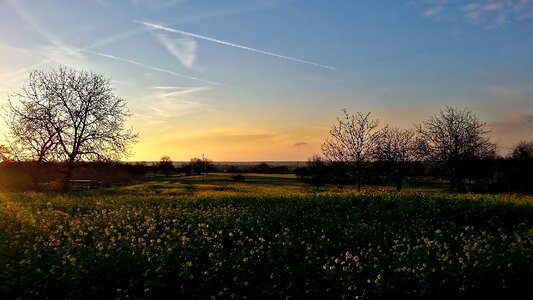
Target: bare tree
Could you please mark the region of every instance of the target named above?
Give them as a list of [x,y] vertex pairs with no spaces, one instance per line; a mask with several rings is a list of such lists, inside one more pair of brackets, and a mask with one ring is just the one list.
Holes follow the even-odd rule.
[[32,111],[38,112],[38,118],[27,115],[28,124],[32,124],[36,127],[45,125],[46,131],[42,133],[45,138],[47,134],[59,151],[59,158],[67,163],[63,182],[63,190],[68,189],[73,170],[77,162],[91,160],[112,160],[127,155],[128,146],[136,140],[137,135],[130,129],[125,129],[125,122],[130,114],[125,104],[125,100],[115,95],[109,79],[100,74],[61,67],[48,73],[41,71],[35,71],[31,72],[27,83],[17,95],[22,107],[31,107]]
[[450,182],[450,191],[453,192],[456,188],[460,191],[465,190],[465,180],[467,168],[471,162],[477,159],[493,155],[496,146],[490,142],[489,131],[486,127],[486,123],[480,121],[477,117],[470,109],[466,108],[462,110],[452,107],[447,107],[438,114],[432,116],[422,124],[416,126],[419,137],[417,144],[417,151],[428,159],[434,161],[439,162],[446,168]]
[[31,179],[34,189],[38,190],[43,163],[57,159],[58,141],[57,134],[48,119],[46,111],[41,107],[30,99],[39,93],[39,87],[35,81],[30,80],[26,86],[19,92],[10,96],[21,100],[15,104],[10,98],[4,109],[5,114],[4,119],[9,130],[8,135],[8,147],[10,160],[20,162],[24,162]]
[[309,182],[314,186],[315,186],[317,191],[319,191],[320,187],[326,183],[326,179],[328,170],[327,169],[328,167],[326,162],[320,155],[314,154],[310,159],[309,157],[307,164],[309,172]]
[[510,159],[526,161],[533,159],[533,141],[521,141],[517,143],[509,154],[508,157]]
[[0,145],[0,163],[10,161],[10,152],[11,152],[8,147],[4,145]]
[[508,160],[510,169],[507,175],[509,182],[509,192],[515,191],[528,192],[533,192],[533,141],[520,141],[513,147],[512,151],[508,154],[507,159]]
[[322,150],[325,157],[333,163],[333,165],[346,169],[354,181],[359,192],[366,174],[368,161],[372,160],[372,150],[377,134],[376,128],[379,124],[379,120],[374,120],[370,118],[370,113],[364,114],[358,111],[355,115],[351,115],[343,108],[343,116],[337,119],[338,123],[332,126],[329,137],[322,146]]
[[175,170],[173,162],[169,156],[163,156],[157,164],[157,169],[161,171],[165,176],[168,176]]
[[202,158],[191,158],[189,162],[187,164],[187,169],[192,173],[199,174],[203,174],[207,175],[210,171],[214,170],[215,166],[210,158],[205,158],[205,156],[202,156]]
[[404,130],[394,127],[385,126],[377,135],[375,145],[373,150],[374,156],[378,163],[395,184],[398,192],[402,190],[405,173],[407,172],[409,165],[415,158],[414,145],[414,140],[415,132],[412,130]]

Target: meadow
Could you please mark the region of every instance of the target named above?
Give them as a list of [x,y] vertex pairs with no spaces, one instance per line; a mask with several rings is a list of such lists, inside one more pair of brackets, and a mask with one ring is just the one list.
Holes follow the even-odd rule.
[[68,193],[0,192],[0,293],[2,299],[171,299],[182,298],[205,299],[257,298],[398,299],[469,299],[503,297],[519,298],[533,289],[533,198],[526,196],[449,194],[432,191],[405,190],[401,193],[374,189],[359,193],[349,189],[340,192],[334,187],[324,187],[319,191],[298,181],[293,175],[245,175],[245,181],[234,181],[230,174],[210,174],[205,176],[155,177],[127,186]]

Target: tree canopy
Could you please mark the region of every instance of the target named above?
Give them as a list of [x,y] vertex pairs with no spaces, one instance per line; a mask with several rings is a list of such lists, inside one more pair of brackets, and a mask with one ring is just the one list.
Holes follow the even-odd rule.
[[355,182],[359,191],[364,178],[366,169],[366,162],[372,158],[372,151],[377,133],[377,128],[379,124],[379,120],[371,119],[369,112],[365,114],[360,112],[350,115],[344,108],[342,117],[337,118],[337,124],[332,126],[329,137],[322,146],[322,150],[325,157],[336,164],[340,169],[344,169],[348,171],[348,175],[352,177]]
[[128,148],[132,142],[136,141],[137,136],[131,129],[127,129],[125,124],[127,119],[131,115],[123,98],[117,96],[110,80],[100,74],[63,67],[48,72],[37,70],[31,72],[27,81],[20,91],[11,96],[8,109],[9,113],[8,123],[13,136],[12,145],[37,154],[26,155],[26,159],[33,159],[37,156],[43,154],[42,160],[53,157],[53,159],[66,162],[66,168],[64,180],[64,189],[67,189],[75,163],[79,161],[114,160],[128,155]]
[[450,190],[453,191],[455,187],[463,191],[467,168],[470,163],[478,159],[488,156],[494,155],[495,146],[490,140],[489,131],[486,126],[486,123],[479,120],[477,116],[468,108],[460,109],[447,106],[445,109],[434,115],[424,122],[416,127],[419,136],[418,141],[418,152],[430,160],[439,162],[446,167],[450,181]]

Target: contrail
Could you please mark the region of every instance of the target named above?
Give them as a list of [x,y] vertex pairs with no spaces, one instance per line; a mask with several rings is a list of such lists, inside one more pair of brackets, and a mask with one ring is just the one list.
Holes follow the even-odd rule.
[[179,73],[164,69],[147,65],[133,60],[117,57],[112,55],[99,52],[88,51],[83,49],[81,50],[92,54],[111,59],[128,63],[139,66],[145,68],[180,77],[188,79],[202,82],[214,85],[232,88],[228,86],[217,82],[206,80],[200,78],[184,75]]
[[175,29],[160,25],[143,21],[134,20],[134,22],[142,24],[149,27],[170,32],[177,33],[188,36],[209,41],[220,44],[230,46],[263,54],[271,56],[303,63],[320,67],[329,69],[336,70],[336,68],[329,66],[312,62],[290,57],[274,53],[264,51],[253,48],[232,43],[220,40],[213,38],[192,33]]

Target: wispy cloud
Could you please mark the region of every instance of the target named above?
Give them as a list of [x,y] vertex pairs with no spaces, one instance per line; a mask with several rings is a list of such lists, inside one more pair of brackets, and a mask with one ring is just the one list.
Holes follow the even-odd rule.
[[157,10],[171,7],[187,2],[187,0],[169,0],[171,1],[166,1],[160,2],[162,1],[156,1],[158,4],[154,6],[155,10],[156,8]]
[[436,14],[442,10],[444,8],[441,6],[434,6],[430,7],[423,12],[423,16],[428,17],[432,16]]
[[299,148],[304,147],[309,145],[309,143],[305,142],[295,142],[293,146],[297,148]]
[[512,86],[493,85],[489,85],[483,87],[485,90],[503,99],[510,99],[520,95],[523,91],[520,87]]
[[191,153],[218,153],[225,152],[232,153],[233,160],[242,160],[244,154],[248,154],[252,153],[256,154],[264,155],[267,147],[263,147],[263,149],[256,149],[257,145],[264,145],[277,144],[284,139],[284,136],[259,128],[248,128],[221,127],[217,128],[212,128],[205,130],[190,130],[178,132],[174,131],[165,132],[161,132],[161,138],[143,143],[152,148],[151,152],[157,152],[163,149],[176,149],[177,145],[183,151],[191,152],[187,155],[199,155]]
[[175,39],[170,39],[167,35],[163,34],[155,34],[156,38],[160,43],[164,45],[167,50],[181,62],[181,64],[190,69],[195,69],[195,64],[197,57],[197,50],[198,46],[196,40],[186,37]]
[[17,81],[23,77],[19,77],[19,75],[25,75],[28,71],[36,68],[44,64],[51,62],[51,60],[44,60],[29,66],[19,69],[15,71],[5,72],[7,73],[0,74],[0,79],[4,79],[2,81],[4,82],[9,81],[7,82]]
[[529,114],[513,114],[508,116],[498,121],[493,122],[486,124],[492,129],[492,133],[496,141],[503,145],[511,145],[521,140],[530,140],[533,135],[533,115]]
[[97,4],[103,7],[107,7],[109,6],[109,2],[108,4],[105,0],[95,0]]
[[139,106],[136,110],[135,116],[149,121],[153,124],[157,124],[164,123],[184,117],[184,116],[198,114],[204,112],[211,112],[215,110],[212,107],[204,103],[205,101],[202,97],[197,95],[212,88],[208,86],[185,87],[175,86],[155,86],[150,88],[150,91],[143,103],[147,102],[152,104]]
[[40,66],[51,63],[79,68],[85,68],[90,64],[86,58],[82,53],[87,53],[106,58],[138,66],[142,68],[167,74],[177,77],[223,87],[231,88],[230,86],[214,81],[204,79],[175,72],[170,70],[152,66],[133,60],[105,53],[92,51],[65,45],[59,46],[52,45],[38,47],[38,53],[46,58],[32,65],[18,70],[0,74],[0,78],[8,78],[8,82],[19,81],[28,72]]
[[157,95],[162,98],[166,98],[177,99],[178,97],[182,97],[193,94],[213,89],[208,86],[186,87],[160,86],[154,86],[151,90],[157,91]]
[[291,57],[261,50],[253,48],[246,46],[236,44],[205,36],[197,34],[175,29],[160,25],[148,22],[135,20],[134,22],[138,23],[151,28],[179,34],[216,43],[246,50],[262,54],[284,59],[289,60],[320,67],[334,70],[336,68],[329,66],[312,62]]
[[36,51],[46,59],[41,62],[41,64],[47,63],[45,62],[55,63],[59,65],[64,65],[69,66],[75,68],[82,69],[89,68],[91,64],[90,63],[83,50],[79,48],[64,44],[59,46],[56,45],[40,46],[36,48]]
[[225,143],[243,143],[247,142],[251,143],[256,142],[273,140],[281,136],[265,130],[259,129],[228,128],[213,128],[213,129],[198,131],[187,133],[180,134],[180,139],[195,140],[197,139],[200,140],[223,141]]
[[508,23],[521,21],[528,18],[533,17],[533,0],[483,0],[471,1],[449,0],[419,0],[413,2],[425,6],[422,15],[428,17],[437,17],[445,15],[459,15],[465,20],[491,28],[498,27]]
[[[36,32],[44,38],[50,45],[38,47],[37,52],[40,56],[44,56],[46,58],[30,67],[20,69],[16,71],[4,74],[0,74],[0,77],[4,77],[7,74],[23,74],[33,67],[49,63],[54,63],[79,68],[85,68],[90,64],[83,53],[88,53],[109,59],[119,61],[166,74],[191,80],[218,86],[230,87],[221,83],[192,76],[189,76],[165,69],[148,65],[143,63],[109,54],[100,52],[96,52],[89,50],[95,47],[114,41],[115,39],[101,41],[86,48],[79,48],[71,46],[66,43],[58,36],[46,31],[18,1],[11,0],[7,0],[8,3],[25,22]],[[195,58],[192,58],[193,53],[191,52],[188,57],[182,55],[185,62],[189,64],[194,63]],[[122,38],[131,35],[131,32],[120,36]]]
[[22,68],[12,71],[10,71],[0,74],[0,93],[8,92],[8,94],[12,92],[14,87],[19,85],[23,83],[27,78],[28,72],[41,66],[47,64],[51,62],[51,60],[44,60],[26,67]]
[[179,4],[186,2],[188,0],[170,0],[166,1],[150,0],[130,0],[131,4],[135,6],[142,6],[150,9],[154,9],[157,10],[166,8],[178,5]]
[[65,43],[61,37],[48,31],[36,21],[30,12],[23,5],[22,1],[7,0],[7,3],[26,25],[49,44],[40,46],[33,50],[29,50],[12,47],[8,47],[18,52],[25,51],[28,55],[33,54],[38,57],[45,58],[26,67],[0,74],[0,78],[7,78],[2,81],[3,85],[15,83],[23,80],[28,72],[40,66],[53,63],[75,67],[86,67],[88,63],[87,59],[80,50]]
[[505,119],[495,122],[488,124],[492,127],[496,127],[500,130],[512,132],[517,132],[517,129],[522,129],[520,130],[527,129],[533,131],[533,115],[521,114],[511,114],[513,115],[508,115]]
[[[62,38],[48,31],[36,21],[28,10],[23,6],[21,1],[7,0],[7,2],[17,14],[32,30],[38,34],[51,45],[42,47],[38,49],[38,53],[47,57],[47,60],[65,64],[74,60],[78,60],[83,59],[83,55],[78,50],[64,42]],[[66,59],[62,59],[63,55],[68,57]]]
[[140,33],[145,32],[145,30],[137,28],[132,30],[131,30],[103,38],[95,42],[87,47],[84,48],[87,49],[92,49],[100,47],[111,44],[116,42],[133,36]]
[[55,45],[60,46],[64,44],[62,40],[57,36],[47,31],[41,26],[37,23],[30,13],[26,10],[24,6],[21,5],[22,1],[8,0],[6,1],[24,21],[36,32],[40,35],[46,40],[50,43]]
[[[258,4],[246,7],[240,7],[236,9],[220,10],[208,12],[202,14],[189,16],[184,18],[180,18],[178,21],[170,23],[169,26],[172,25],[184,23],[195,22],[213,18],[221,17],[240,14],[244,13],[268,8],[273,6],[273,2],[262,2]],[[145,32],[153,29],[149,27],[143,27],[141,28],[137,28],[117,34],[110,36],[104,38],[100,40],[85,48],[86,49],[91,49],[103,46],[128,38],[137,34]]]
[[127,63],[148,69],[172,75],[178,77],[210,84],[220,86],[231,88],[224,84],[218,82],[202,79],[197,77],[189,76],[182,74],[169,70],[144,64],[130,59],[123,58],[108,54],[105,53],[88,51],[87,52],[103,57],[123,62]]

